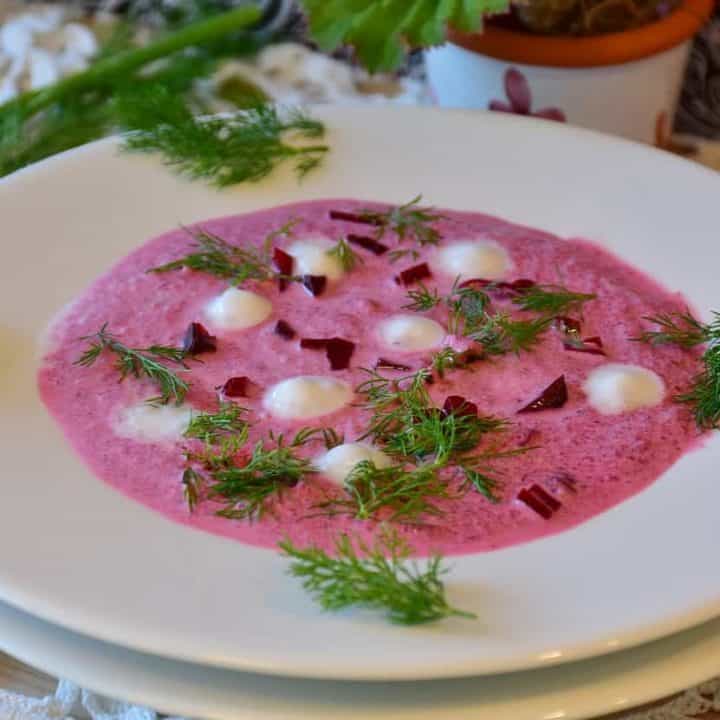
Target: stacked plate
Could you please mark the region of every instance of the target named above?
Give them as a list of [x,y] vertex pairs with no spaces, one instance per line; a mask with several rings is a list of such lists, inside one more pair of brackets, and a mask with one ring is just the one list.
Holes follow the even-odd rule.
[[478,613],[479,623],[453,619],[434,626],[401,629],[365,613],[321,614],[285,574],[285,561],[274,553],[175,525],[103,485],[82,466],[42,408],[34,384],[38,341],[49,318],[110,264],[149,237],[178,224],[315,197],[349,197],[401,202],[421,192],[434,205],[490,213],[567,236],[589,236],[682,293],[699,308],[719,307],[715,210],[720,182],[714,173],[645,147],[554,124],[506,116],[403,109],[328,109],[318,112],[329,126],[332,152],[324,168],[301,185],[287,172],[258,185],[219,192],[175,178],[157,160],[119,155],[115,141],[104,141],[61,156],[0,181],[4,260],[0,267],[0,450],[0,599],[0,647],[28,662],[103,692],[177,713],[208,718],[498,718],[571,718],[611,712],[673,692],[720,672],[720,580],[712,560],[720,535],[716,514],[720,493],[715,471],[720,455],[720,441],[713,436],[646,490],[612,510],[566,533],[496,552],[454,558],[447,591],[453,603]]

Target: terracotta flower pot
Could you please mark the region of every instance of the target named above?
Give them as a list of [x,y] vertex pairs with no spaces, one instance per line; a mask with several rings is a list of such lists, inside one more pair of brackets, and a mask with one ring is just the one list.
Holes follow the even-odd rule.
[[682,4],[663,19],[636,29],[590,37],[536,35],[489,24],[482,34],[466,34],[451,30],[447,45],[430,50],[426,55],[428,79],[437,102],[440,106],[479,108],[525,115],[566,122],[623,136],[631,139],[662,144],[669,133],[669,121],[675,108],[692,37],[712,13],[713,0],[683,0]]

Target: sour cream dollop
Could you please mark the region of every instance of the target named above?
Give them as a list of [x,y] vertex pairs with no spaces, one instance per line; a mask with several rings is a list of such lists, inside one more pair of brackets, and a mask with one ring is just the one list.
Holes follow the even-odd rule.
[[493,280],[502,278],[512,266],[512,262],[506,250],[495,242],[480,240],[476,241],[466,241],[451,243],[439,249],[436,254],[435,263],[440,271],[453,277],[470,278],[481,278]]
[[444,339],[446,332],[442,325],[432,319],[408,314],[400,314],[391,316],[380,323],[378,330],[381,341],[390,348],[402,351],[416,351],[425,350],[437,347]]
[[315,467],[327,477],[337,483],[342,485],[355,466],[364,461],[371,461],[377,468],[384,468],[391,464],[390,458],[380,450],[364,443],[344,443],[333,448],[315,460]]
[[321,376],[296,376],[284,380],[272,386],[266,393],[263,400],[264,407],[274,416],[284,419],[303,419],[325,415],[335,412],[351,401],[353,394],[351,388],[345,383],[335,379]]
[[583,389],[591,406],[600,413],[605,415],[618,414],[657,405],[665,398],[665,383],[655,372],[636,365],[609,363],[598,367],[590,372],[583,385]]
[[206,313],[213,326],[221,329],[236,330],[245,329],[262,323],[272,313],[272,305],[270,301],[258,294],[250,291],[233,288],[229,288],[209,303],[206,309]]
[[118,436],[149,443],[165,441],[174,441],[181,437],[188,427],[192,413],[192,408],[186,405],[182,406],[176,406],[171,404],[156,406],[143,402],[123,409],[117,418],[115,424],[115,431]]
[[328,239],[318,238],[299,239],[290,244],[285,250],[295,261],[294,273],[300,275],[320,275],[325,276],[331,281],[335,281],[341,278],[343,274],[343,268],[339,260],[328,252],[334,246]]

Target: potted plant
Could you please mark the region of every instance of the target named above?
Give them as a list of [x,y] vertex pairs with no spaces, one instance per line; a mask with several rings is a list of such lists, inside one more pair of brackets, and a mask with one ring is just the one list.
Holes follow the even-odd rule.
[[[409,3],[405,0],[303,0],[310,18],[310,28],[321,47],[328,50],[343,42],[354,45],[359,59],[371,70],[388,69],[398,63],[404,47],[435,46],[426,53],[428,81],[439,106],[466,107],[514,113],[570,123],[664,146],[669,143],[669,124],[678,97],[692,37],[712,13],[713,0],[521,0],[509,7],[500,0],[426,0],[422,3]],[[490,16],[481,27],[483,15]]]

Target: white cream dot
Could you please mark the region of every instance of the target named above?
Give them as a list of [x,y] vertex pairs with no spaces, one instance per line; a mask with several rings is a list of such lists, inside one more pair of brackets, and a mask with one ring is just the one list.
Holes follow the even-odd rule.
[[148,443],[166,440],[170,441],[179,439],[187,429],[192,415],[192,409],[189,405],[177,406],[171,404],[154,406],[145,402],[124,408],[117,417],[114,427],[116,434],[122,437],[133,439]]
[[271,413],[277,417],[285,419],[303,419],[330,414],[340,409],[352,399],[353,392],[346,383],[330,378],[319,376],[295,376],[282,381],[271,387],[265,394],[263,401],[264,407]]
[[356,465],[363,461],[371,461],[377,468],[384,468],[391,464],[390,458],[380,450],[370,445],[362,443],[345,443],[335,447],[316,459],[315,464],[316,468],[327,477],[338,484],[343,484],[347,477]]
[[438,250],[435,257],[435,263],[440,271],[453,277],[470,278],[480,278],[494,280],[502,278],[512,266],[512,262],[506,250],[496,243],[491,241],[463,241],[446,245]]
[[270,301],[256,293],[235,288],[228,288],[222,294],[211,301],[206,308],[206,313],[213,326],[222,329],[237,330],[252,327],[264,321],[272,313],[272,305]]
[[583,389],[591,406],[600,413],[605,415],[618,414],[641,408],[654,406],[662,402],[665,394],[665,386],[663,381],[655,372],[639,366],[623,364],[610,363],[601,366],[590,372],[583,385]]
[[298,275],[308,274],[325,276],[331,281],[335,281],[341,278],[343,274],[343,268],[339,260],[328,252],[335,244],[324,238],[310,238],[294,241],[284,250],[293,257],[295,262],[293,272]]
[[391,316],[380,323],[378,330],[382,342],[389,347],[401,351],[416,351],[430,349],[439,346],[446,334],[445,329],[437,322],[429,318],[406,314],[400,314]]

